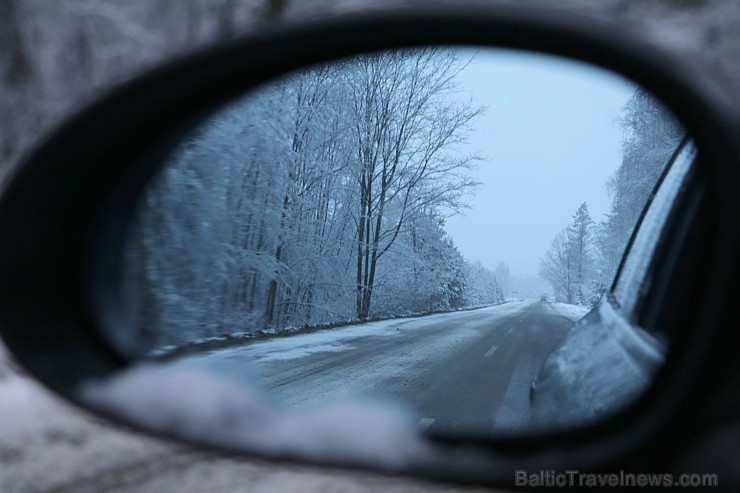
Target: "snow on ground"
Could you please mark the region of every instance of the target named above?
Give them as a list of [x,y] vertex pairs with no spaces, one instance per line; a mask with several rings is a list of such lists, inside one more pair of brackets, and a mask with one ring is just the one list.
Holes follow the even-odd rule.
[[[253,360],[282,360],[302,358],[316,353],[341,352],[352,348],[352,341],[369,337],[395,337],[416,330],[424,330],[431,324],[457,318],[472,313],[493,313],[503,316],[519,311],[524,307],[521,301],[483,308],[478,310],[451,312],[411,318],[392,319],[324,330],[303,334],[275,338],[229,349],[211,351],[207,353],[222,358],[227,358],[232,355],[248,353]],[[452,337],[460,337],[464,326],[457,326],[454,331],[450,331]],[[440,345],[445,342],[440,340]],[[199,359],[199,355],[193,358]]]
[[567,316],[573,317],[577,320],[583,317],[588,313],[589,309],[585,307],[576,305],[557,302],[552,304],[551,303],[551,307]]

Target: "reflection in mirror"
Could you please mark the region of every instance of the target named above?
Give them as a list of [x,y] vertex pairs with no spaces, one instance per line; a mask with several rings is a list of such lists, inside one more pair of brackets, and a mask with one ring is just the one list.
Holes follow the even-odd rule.
[[[611,72],[559,58],[504,49],[427,48],[367,54],[300,71],[248,93],[203,121],[177,145],[141,197],[128,230],[123,257],[123,307],[129,325],[108,335],[127,354],[171,366],[193,361],[234,378],[256,382],[286,408],[307,411],[326,402],[360,397],[400,402],[414,413],[417,428],[430,432],[499,435],[585,424],[618,410],[645,389],[664,356],[664,337],[637,327],[609,292],[632,233],[658,181],[679,148],[685,130],[649,93]],[[650,258],[651,250],[634,251],[630,254]],[[602,389],[590,396],[575,389]],[[637,293],[639,281],[625,289]]]

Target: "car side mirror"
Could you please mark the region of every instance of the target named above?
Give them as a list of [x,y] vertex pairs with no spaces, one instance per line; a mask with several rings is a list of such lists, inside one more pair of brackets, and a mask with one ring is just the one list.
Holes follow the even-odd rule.
[[721,88],[689,67],[608,26],[596,26],[556,14],[515,9],[397,11],[274,28],[184,58],[127,83],[70,120],[36,148],[0,197],[0,335],[20,363],[34,376],[76,404],[137,428],[201,445],[277,459],[397,471],[451,481],[512,485],[513,470],[596,469],[637,451],[685,406],[686,376],[708,357],[720,307],[708,301],[725,299],[731,279],[716,259],[737,250],[737,115]]

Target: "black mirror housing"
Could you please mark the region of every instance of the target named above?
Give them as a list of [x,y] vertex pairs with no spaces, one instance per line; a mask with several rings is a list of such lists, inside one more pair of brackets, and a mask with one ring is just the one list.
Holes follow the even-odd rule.
[[[715,81],[684,62],[657,52],[630,33],[558,13],[515,8],[470,9],[458,8],[405,10],[339,18],[286,27],[275,27],[183,58],[126,83],[64,124],[34,150],[0,195],[0,271],[0,334],[21,365],[53,390],[84,408],[76,389],[86,380],[110,376],[130,365],[127,355],[113,347],[101,336],[100,325],[118,323],[116,280],[121,274],[115,257],[135,200],[173,143],[198,120],[244,92],[296,69],[365,52],[427,45],[494,46],[551,54],[590,63],[624,75],[652,91],[682,120],[701,154],[707,201],[692,220],[702,232],[702,238],[693,242],[693,256],[708,259],[695,285],[682,284],[663,302],[678,335],[675,350],[650,391],[633,406],[613,418],[586,429],[522,439],[491,440],[473,436],[439,438],[445,454],[436,469],[428,466],[412,467],[404,472],[446,480],[511,486],[514,470],[609,469],[641,464],[640,454],[657,454],[649,443],[691,416],[691,399],[702,385],[698,379],[728,327],[725,316],[739,267],[740,181],[740,113],[731,99]],[[691,259],[680,254],[672,268],[689,270]]]

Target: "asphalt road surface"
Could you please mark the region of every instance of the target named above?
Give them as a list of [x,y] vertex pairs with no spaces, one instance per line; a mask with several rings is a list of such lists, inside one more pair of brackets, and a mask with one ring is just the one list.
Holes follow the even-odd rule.
[[519,432],[527,429],[529,422],[529,389],[546,357],[580,315],[574,307],[553,302],[516,302],[475,310],[380,322],[273,339],[237,348],[214,351],[204,356],[210,363],[261,380],[278,401],[292,409],[305,409],[348,398],[379,398],[402,402],[416,412],[419,428],[442,432],[489,433]]

